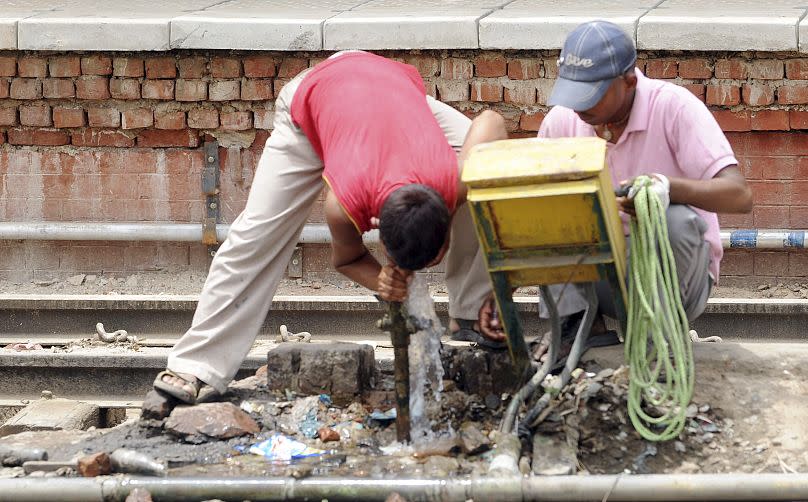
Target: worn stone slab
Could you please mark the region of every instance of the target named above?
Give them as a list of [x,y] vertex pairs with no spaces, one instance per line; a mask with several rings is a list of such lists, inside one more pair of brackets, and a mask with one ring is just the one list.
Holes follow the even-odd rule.
[[799,52],[808,52],[808,15],[803,18],[799,24],[798,29]]
[[284,343],[268,352],[267,361],[267,384],[269,389],[282,391],[286,389],[306,395],[329,394],[334,402],[338,404],[348,403],[371,386],[375,361],[373,349],[370,345],[346,343]]
[[715,4],[707,3],[697,0],[667,0],[639,20],[637,35],[638,48],[642,49],[734,51],[754,50],[777,51],[797,50],[797,25],[806,11],[806,5],[796,0],[774,0],[766,2],[751,0],[734,0]]
[[54,9],[53,2],[40,0],[10,0],[3,3],[0,13],[0,49],[17,49],[17,40],[18,22],[29,17]]
[[306,1],[282,0],[273,1],[270,8],[264,0],[233,0],[175,18],[171,23],[171,48],[182,48],[276,50],[319,50],[323,49],[322,25],[325,20],[360,4],[362,0],[336,0]]
[[638,1],[624,0],[617,1],[601,0],[583,0],[561,4],[553,0],[516,0],[500,10],[496,11],[479,21],[479,38],[480,48],[497,49],[558,49],[562,47],[564,39],[571,30],[581,23],[597,19],[610,21],[620,26],[634,38],[635,28],[638,20],[652,8],[656,2],[651,0]]
[[26,18],[18,22],[18,48],[24,50],[105,50],[118,51],[141,50],[169,50],[171,19],[216,3],[215,0],[174,0],[170,2],[153,2],[145,0],[129,0],[125,2],[109,2],[102,0],[68,0],[57,3],[49,10]]
[[52,399],[34,402],[22,410],[0,427],[0,437],[28,431],[79,430],[86,430],[91,427],[100,427],[100,410],[97,405],[64,399]]
[[372,0],[348,12],[344,12],[326,21],[323,29],[324,49],[431,49],[478,48],[478,20],[508,2],[500,0],[473,0],[465,1],[415,0],[411,1],[391,0]]

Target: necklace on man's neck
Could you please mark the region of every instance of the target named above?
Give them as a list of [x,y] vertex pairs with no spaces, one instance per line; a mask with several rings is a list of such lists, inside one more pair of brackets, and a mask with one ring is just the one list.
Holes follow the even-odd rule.
[[625,114],[625,115],[620,121],[614,122],[604,124],[601,134],[599,136],[606,141],[610,142],[614,136],[610,128],[619,127],[625,124],[628,120],[630,116],[630,111]]

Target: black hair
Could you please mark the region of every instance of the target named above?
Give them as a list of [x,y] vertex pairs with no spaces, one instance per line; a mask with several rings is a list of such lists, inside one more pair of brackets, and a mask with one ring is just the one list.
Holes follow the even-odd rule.
[[409,270],[419,270],[428,265],[439,253],[446,240],[450,224],[450,215],[446,204],[440,195],[432,188],[419,184],[410,184],[394,190],[383,204],[379,220],[380,237],[388,253],[397,266]]

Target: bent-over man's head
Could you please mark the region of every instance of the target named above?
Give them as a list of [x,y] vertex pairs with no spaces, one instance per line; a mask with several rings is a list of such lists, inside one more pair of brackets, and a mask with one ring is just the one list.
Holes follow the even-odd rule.
[[444,200],[434,189],[420,184],[410,184],[397,189],[390,194],[382,207],[379,217],[380,238],[386,249],[388,255],[398,267],[409,270],[418,270],[434,264],[441,260],[448,244],[448,236],[451,220],[451,216]]

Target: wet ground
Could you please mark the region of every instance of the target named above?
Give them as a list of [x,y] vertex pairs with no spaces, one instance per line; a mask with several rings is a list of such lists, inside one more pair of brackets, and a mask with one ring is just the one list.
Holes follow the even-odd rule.
[[[486,474],[503,409],[509,393],[478,395],[460,389],[456,380],[446,379],[440,401],[428,404],[428,415],[438,434],[425,444],[410,446],[397,443],[394,422],[377,413],[391,409],[391,374],[382,370],[377,387],[360,400],[338,407],[322,396],[307,397],[267,391],[263,377],[252,377],[233,385],[227,395],[207,397],[242,409],[257,425],[258,431],[221,440],[204,434],[185,435],[167,430],[166,423],[134,421],[106,430],[70,433],[25,433],[0,439],[0,445],[14,442],[47,447],[51,460],[64,460],[101,451],[109,453],[119,448],[134,449],[167,465],[169,476],[353,476],[370,478],[472,476]],[[805,472],[808,468],[808,427],[804,419],[808,407],[803,398],[808,348],[798,345],[698,344],[696,348],[698,376],[695,395],[686,428],[677,440],[661,443],[646,442],[634,430],[626,414],[627,370],[620,366],[620,347],[591,351],[578,377],[553,400],[538,431],[552,443],[570,445],[577,460],[577,473]],[[274,460],[247,450],[278,433],[323,453],[293,461]],[[521,467],[528,473],[533,455],[532,441],[524,437]],[[20,468],[0,469],[0,477],[25,475]],[[476,432],[477,443],[464,441],[470,428]],[[456,354],[444,356],[444,365],[457,364]],[[328,441],[323,441],[322,427],[336,432]],[[67,469],[61,475],[76,475]],[[474,360],[468,354],[461,360]],[[473,353],[482,349],[466,348]]]

